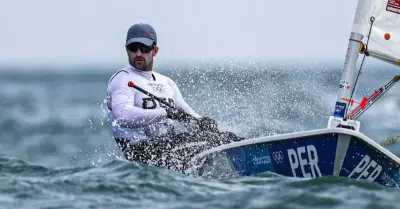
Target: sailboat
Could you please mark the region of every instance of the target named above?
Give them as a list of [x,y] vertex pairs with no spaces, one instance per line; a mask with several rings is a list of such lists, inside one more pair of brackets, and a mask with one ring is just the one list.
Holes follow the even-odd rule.
[[[357,119],[365,111],[394,85],[399,80],[400,76],[396,76],[390,81],[373,92],[369,97],[364,97],[359,103],[353,99],[360,72],[366,57],[400,66],[400,56],[396,56],[396,50],[400,52],[400,0],[359,0],[357,6],[349,39],[348,46],[341,78],[338,87],[337,98],[332,115],[327,118],[327,128],[243,140],[219,146],[202,152],[191,159],[192,168],[187,171],[200,175],[206,175],[214,173],[225,174],[231,176],[246,176],[259,175],[265,173],[274,173],[283,176],[301,178],[314,178],[326,176],[337,176],[374,182],[390,187],[400,187],[400,159],[392,153],[359,131],[361,124]],[[357,68],[357,61],[361,61],[360,68]],[[355,103],[359,105],[354,108]]]

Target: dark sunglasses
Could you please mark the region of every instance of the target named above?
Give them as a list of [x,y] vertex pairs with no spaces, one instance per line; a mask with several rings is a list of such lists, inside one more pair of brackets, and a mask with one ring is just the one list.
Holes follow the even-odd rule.
[[142,53],[148,53],[154,49],[154,46],[149,46],[139,43],[134,43],[132,44],[131,44],[127,46],[128,50],[132,52],[136,52],[139,48]]

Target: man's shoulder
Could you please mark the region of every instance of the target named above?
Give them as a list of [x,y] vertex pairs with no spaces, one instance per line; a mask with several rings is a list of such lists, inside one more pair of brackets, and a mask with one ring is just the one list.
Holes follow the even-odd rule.
[[125,65],[125,67],[120,69],[113,74],[112,75],[109,80],[108,83],[109,84],[113,83],[111,82],[121,77],[125,76],[129,74],[129,67],[128,69]]

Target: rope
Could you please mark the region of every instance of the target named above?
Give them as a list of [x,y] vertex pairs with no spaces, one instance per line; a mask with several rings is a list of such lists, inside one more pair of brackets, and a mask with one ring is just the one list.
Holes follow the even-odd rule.
[[[384,146],[394,142],[396,139],[400,138],[400,134],[399,136],[396,136],[388,140],[387,140],[383,143],[380,145]],[[398,143],[400,142],[398,141],[397,141]]]

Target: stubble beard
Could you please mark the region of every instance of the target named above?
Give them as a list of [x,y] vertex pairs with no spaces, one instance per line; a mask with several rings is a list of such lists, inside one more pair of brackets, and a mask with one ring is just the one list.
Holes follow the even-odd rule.
[[147,60],[145,57],[143,62],[142,64],[138,64],[135,62],[133,57],[130,57],[129,60],[130,64],[136,69],[143,71],[151,71],[152,69],[153,64],[153,60],[151,57],[150,60]]

